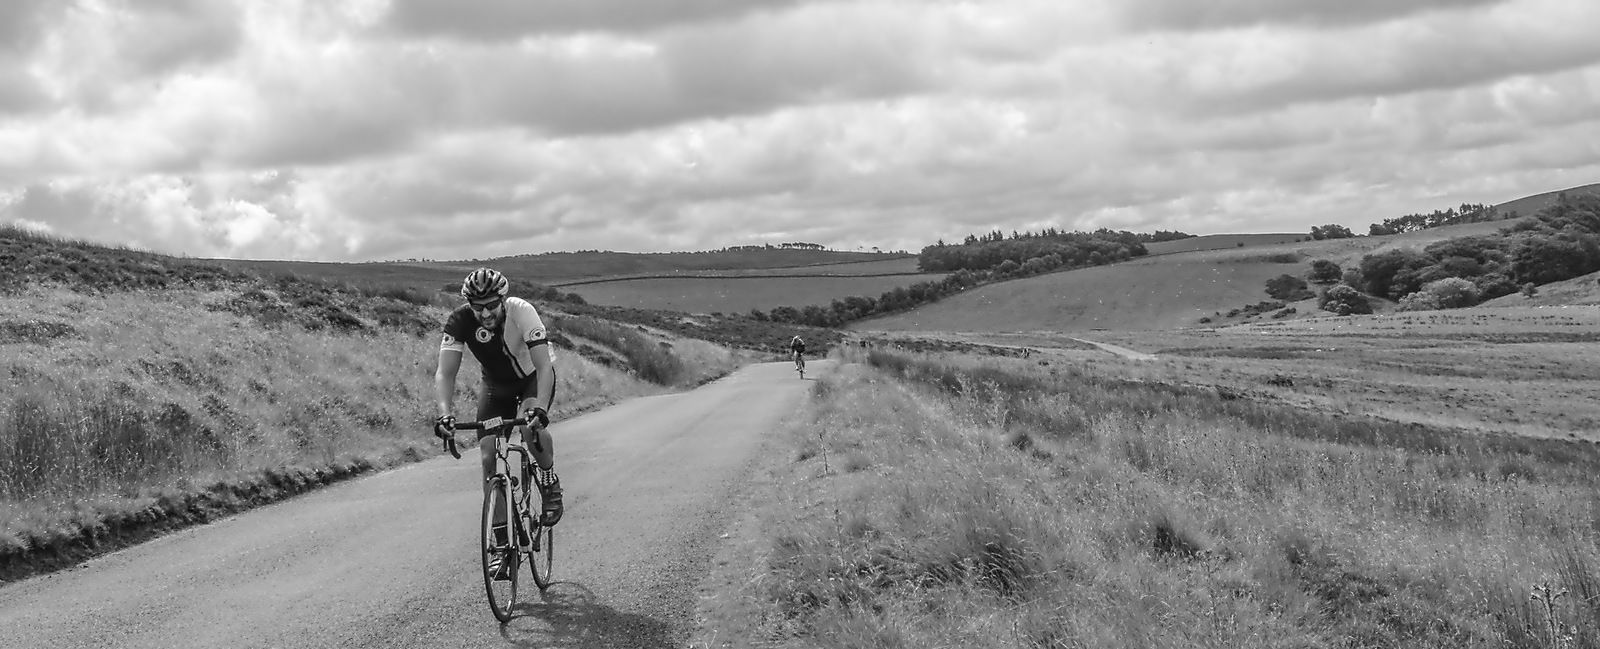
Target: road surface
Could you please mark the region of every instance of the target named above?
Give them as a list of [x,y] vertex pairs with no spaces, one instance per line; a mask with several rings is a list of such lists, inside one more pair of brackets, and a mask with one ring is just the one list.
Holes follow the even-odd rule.
[[[556,583],[504,627],[494,620],[485,602],[477,547],[481,492],[476,454],[455,460],[447,455],[336,486],[101,557],[78,567],[0,587],[0,648],[173,647],[493,647],[659,648],[685,646],[693,629],[694,591],[734,514],[740,491],[751,478],[764,437],[802,402],[812,381],[799,379],[788,362],[752,366],[689,393],[642,398],[551,426],[568,509],[556,533]],[[819,360],[807,369],[825,374],[832,364]]]

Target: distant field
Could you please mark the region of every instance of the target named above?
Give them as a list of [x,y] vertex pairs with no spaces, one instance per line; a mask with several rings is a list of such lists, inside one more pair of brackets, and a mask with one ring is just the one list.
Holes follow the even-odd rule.
[[945,275],[924,273],[882,276],[806,277],[765,277],[752,275],[743,277],[638,279],[577,285],[562,289],[576,292],[591,304],[680,311],[690,313],[745,313],[753,309],[767,311],[780,306],[804,307],[810,305],[827,306],[834,300],[853,296],[876,297],[895,288],[922,282],[941,280]]
[[590,279],[685,274],[717,274],[722,273],[792,275],[916,273],[916,257],[896,254],[774,249],[770,250],[669,253],[569,252],[486,260],[349,263],[220,259],[198,260],[237,270],[293,274],[355,284],[396,284],[432,289],[458,281],[471,269],[489,265],[513,278],[551,286],[559,286]]
[[548,285],[563,288],[587,284],[643,279],[684,278],[809,277],[831,276],[836,277],[852,277],[920,274],[917,257],[900,257],[902,258],[857,262],[849,262],[806,266],[717,270],[688,270],[667,272],[637,273],[612,276],[554,281]]
[[[885,253],[851,252],[786,249],[670,253],[566,252],[496,259],[483,262],[507,273],[515,274],[540,283],[553,284],[569,280],[633,274],[647,274],[696,271],[739,270],[787,268],[834,264],[911,259],[914,266],[914,257]],[[455,267],[462,268],[472,265],[456,262]]]
[[1229,249],[1244,247],[1296,242],[1309,237],[1309,233],[1271,233],[1269,234],[1239,234],[1205,235],[1178,240],[1149,243],[1145,244],[1146,249],[1150,255],[1161,255],[1202,250]]

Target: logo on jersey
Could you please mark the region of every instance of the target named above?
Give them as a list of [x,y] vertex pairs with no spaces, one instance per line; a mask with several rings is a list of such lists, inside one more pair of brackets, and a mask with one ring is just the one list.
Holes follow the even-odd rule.
[[442,345],[449,346],[457,343],[458,341],[448,334],[443,335]]
[[530,341],[544,340],[546,338],[546,334],[545,330],[541,328],[542,329],[536,329],[532,331],[529,337]]
[[476,340],[480,343],[489,343],[492,339],[494,334],[489,329],[480,326],[475,333]]

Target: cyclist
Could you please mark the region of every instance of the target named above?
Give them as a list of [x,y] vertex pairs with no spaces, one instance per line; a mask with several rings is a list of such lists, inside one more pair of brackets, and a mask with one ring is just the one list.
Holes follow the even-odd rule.
[[[435,430],[442,437],[448,436],[455,423],[453,407],[456,380],[465,349],[470,348],[482,368],[483,386],[477,406],[477,419],[523,417],[531,426],[518,427],[524,443],[534,451],[535,459],[549,476],[549,484],[540,485],[544,504],[542,519],[546,525],[554,525],[562,515],[562,488],[553,470],[554,457],[552,439],[547,429],[555,386],[553,358],[544,324],[532,304],[520,298],[507,296],[509,282],[500,272],[481,267],[464,278],[460,292],[468,303],[451,312],[444,326],[435,378],[438,414]],[[480,431],[480,444],[485,493],[495,466],[495,440],[491,431]],[[504,541],[505,521],[496,520],[496,534]],[[537,435],[538,445],[528,443],[531,430]],[[504,517],[503,511],[496,509],[496,519]]]
[[789,350],[794,361],[797,367],[802,367],[803,361],[803,356],[805,349],[805,343],[800,335],[796,334],[789,342]]

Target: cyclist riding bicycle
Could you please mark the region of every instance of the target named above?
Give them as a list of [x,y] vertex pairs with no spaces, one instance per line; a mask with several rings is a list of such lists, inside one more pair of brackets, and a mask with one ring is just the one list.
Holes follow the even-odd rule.
[[800,335],[795,335],[789,343],[789,348],[792,358],[798,363],[801,356],[803,356],[805,349],[805,343]]
[[[545,326],[532,304],[520,298],[507,296],[509,282],[499,271],[481,267],[464,278],[460,293],[469,302],[453,311],[445,322],[435,378],[438,413],[436,431],[441,438],[450,435],[455,422],[453,408],[456,380],[465,349],[470,348],[482,369],[483,387],[477,406],[477,420],[523,418],[530,423],[518,429],[524,444],[533,451],[536,460],[549,476],[549,484],[540,484],[544,506],[543,524],[554,525],[562,515],[562,488],[554,472],[553,442],[547,428],[555,387],[554,361]],[[491,487],[487,479],[495,471],[495,431],[484,430],[479,433],[485,492]],[[504,533],[505,525],[502,512],[495,522],[497,536]],[[530,443],[530,429],[536,432],[538,445]]]

